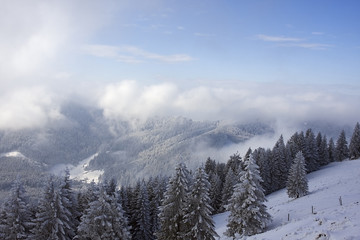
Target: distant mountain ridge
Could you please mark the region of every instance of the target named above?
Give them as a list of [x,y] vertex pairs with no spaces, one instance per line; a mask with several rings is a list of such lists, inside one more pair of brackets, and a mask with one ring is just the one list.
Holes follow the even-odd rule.
[[[171,174],[176,163],[184,162],[191,168],[203,163],[210,154],[205,157],[199,157],[198,152],[203,151],[206,156],[208,150],[219,151],[225,147],[246,141],[256,136],[268,134],[272,135],[276,132],[269,123],[258,121],[247,123],[227,123],[223,121],[195,121],[182,117],[153,117],[144,122],[133,124],[126,121],[105,119],[101,109],[74,102],[66,102],[61,109],[62,117],[51,122],[42,128],[19,130],[0,130],[0,164],[4,162],[17,164],[25,158],[30,160],[26,164],[38,163],[25,171],[19,171],[25,178],[34,176],[34,172],[44,174],[55,169],[60,170],[58,166],[81,169],[78,165],[85,159],[92,157],[83,168],[85,172],[97,171],[102,173],[102,179],[115,178],[119,184],[133,184],[139,179],[159,175],[166,175]],[[1,185],[5,188],[9,187],[9,183],[16,178],[16,170],[12,174],[6,173],[7,178],[2,180]],[[5,154],[17,151],[18,156],[10,156]],[[78,177],[82,175],[77,172]],[[326,127],[331,129],[331,125]]]
[[[225,124],[219,121],[195,121],[182,117],[153,117],[143,123],[139,123],[135,127],[125,121],[112,122],[105,118],[100,109],[72,102],[68,102],[62,106],[61,113],[63,117],[52,122],[42,128],[19,130],[0,130],[0,153],[3,160],[16,157],[6,155],[7,153],[16,152],[25,158],[30,159],[37,163],[41,164],[41,171],[47,171],[59,164],[76,165],[84,159],[96,154],[87,167],[87,170],[104,170],[104,178],[116,178],[119,182],[124,184],[133,183],[136,179],[153,175],[164,174],[173,170],[173,165],[180,161],[186,162],[190,165],[197,165],[192,157],[199,148],[206,148],[219,149],[230,144],[239,143],[261,134],[273,133],[273,129],[268,125],[260,122],[244,124]],[[202,162],[207,159],[196,159]]]

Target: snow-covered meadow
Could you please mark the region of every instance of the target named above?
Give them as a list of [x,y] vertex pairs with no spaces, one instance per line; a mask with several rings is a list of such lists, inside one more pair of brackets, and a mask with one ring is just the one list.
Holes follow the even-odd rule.
[[[309,195],[296,199],[290,199],[287,194],[286,189],[275,192],[267,196],[268,201],[266,204],[268,208],[268,212],[272,215],[273,220],[264,233],[252,236],[247,238],[249,240],[260,240],[271,239],[278,240],[282,239],[287,240],[305,239],[330,240],[337,240],[341,239],[352,240],[360,239],[360,159],[348,161],[331,163],[320,170],[307,175],[309,182]],[[228,212],[213,216],[216,226],[216,230],[222,240],[230,239],[223,235],[226,229]]]

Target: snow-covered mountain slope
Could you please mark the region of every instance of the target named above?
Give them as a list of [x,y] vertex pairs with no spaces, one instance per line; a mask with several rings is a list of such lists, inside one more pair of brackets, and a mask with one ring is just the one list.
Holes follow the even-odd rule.
[[104,172],[105,171],[99,170],[92,170],[94,171],[88,170],[88,169],[90,161],[94,159],[98,154],[98,153],[95,154],[81,161],[79,164],[75,166],[71,164],[59,164],[54,166],[54,167],[49,171],[55,175],[60,175],[60,176],[64,175],[66,169],[68,169],[70,174],[70,177],[75,180],[82,181],[89,183],[93,181],[98,182],[101,176]]
[[[309,181],[309,195],[303,197],[298,199],[289,199],[285,189],[276,192],[267,196],[268,201],[266,204],[268,207],[268,212],[273,216],[273,221],[268,227],[267,231],[261,234],[255,235],[247,238],[247,240],[259,240],[272,239],[276,240],[284,239],[289,240],[304,239],[317,240],[360,239],[360,159],[356,160],[332,163],[318,171],[312,173],[307,176]],[[216,215],[214,219],[216,223],[216,230],[221,239],[225,240],[229,239],[222,234],[226,229],[228,212]],[[340,198],[341,196],[342,205],[340,205]],[[288,215],[290,220],[288,222]]]

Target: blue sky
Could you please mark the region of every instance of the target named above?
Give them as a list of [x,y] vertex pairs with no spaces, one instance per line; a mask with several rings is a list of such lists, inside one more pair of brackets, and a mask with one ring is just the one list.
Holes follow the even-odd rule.
[[[173,1],[155,2],[153,6],[138,7],[129,5],[125,13],[120,9],[114,12],[113,18],[86,41],[89,46],[98,47],[96,51],[87,49],[89,55],[93,54],[97,57],[83,56],[86,60],[85,71],[92,69],[91,73],[98,75],[105,74],[111,78],[122,78],[149,81],[173,81],[185,83],[205,82],[218,84],[223,81],[293,82],[300,83],[342,83],[357,84],[360,76],[360,32],[358,24],[360,20],[360,3],[356,1],[278,1]],[[107,47],[113,47],[111,56],[98,56]]]
[[102,108],[106,117],[144,120],[151,116],[179,115],[199,120],[231,119],[241,121],[263,118],[272,120],[281,118],[281,122],[299,122],[314,119],[352,123],[360,120],[360,114],[355,111],[360,101],[360,13],[360,2],[355,0],[336,1],[332,0],[244,0],[232,1],[116,0],[93,1],[83,0],[35,1],[3,0],[0,9],[0,113],[0,128],[23,128],[42,125],[62,117],[59,109],[63,101],[69,97],[84,99],[89,103]]

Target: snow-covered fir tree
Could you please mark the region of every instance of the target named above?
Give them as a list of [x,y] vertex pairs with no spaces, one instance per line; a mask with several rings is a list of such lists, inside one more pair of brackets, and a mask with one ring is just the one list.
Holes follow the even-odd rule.
[[37,240],[48,239],[59,239],[63,240],[72,239],[74,233],[72,227],[71,229],[72,224],[70,223],[71,219],[71,214],[68,208],[64,205],[64,201],[61,190],[56,186],[52,179],[50,179],[45,189],[43,196],[40,200],[38,210],[36,213],[35,226],[33,230],[33,239],[39,239]]
[[354,129],[350,142],[349,147],[349,154],[351,159],[356,159],[360,158],[360,126],[359,122],[357,122]]
[[134,230],[133,238],[131,239],[140,240],[150,240],[154,239],[154,237],[152,233],[151,225],[150,212],[150,205],[147,187],[146,188],[145,182],[141,181],[139,187],[139,191],[136,197],[136,210],[134,213],[134,215],[136,219],[136,227]]
[[85,213],[81,218],[81,222],[78,228],[78,233],[76,239],[82,240],[97,239],[102,239],[127,240],[131,239],[130,233],[128,228],[128,224],[123,212],[121,205],[118,203],[117,198],[111,195],[108,195],[106,190],[103,186],[99,192],[98,199],[90,203],[88,208]]
[[184,229],[185,231],[184,218],[186,205],[190,187],[189,182],[191,183],[190,174],[186,167],[185,163],[181,163],[177,165],[175,173],[169,182],[160,209],[160,228],[156,235],[159,240],[180,240],[184,239]]
[[231,155],[229,160],[227,161],[226,166],[225,172],[227,173],[229,169],[233,169],[231,170],[236,174],[237,174],[239,170],[243,169],[243,163],[242,158],[241,158],[239,153],[238,153]]
[[87,186],[87,187],[85,191],[80,193],[79,194],[78,200],[79,210],[80,215],[82,215],[86,212],[85,211],[89,206],[89,204],[97,199],[97,195],[99,191],[98,185],[93,181]]
[[272,153],[272,167],[271,176],[273,180],[272,183],[273,190],[277,190],[282,188],[285,186],[288,172],[289,166],[287,158],[286,150],[282,134],[279,139],[273,148]]
[[232,195],[234,190],[234,186],[238,183],[238,178],[236,174],[233,170],[232,168],[229,168],[227,173],[226,175],[225,182],[224,182],[221,195],[222,195],[222,203],[223,209],[229,203],[229,199],[230,199]]
[[11,190],[11,194],[9,198],[5,203],[3,208],[0,225],[0,238],[6,240],[10,240],[17,239],[15,240],[27,239],[29,236],[29,231],[31,227],[30,213],[27,205],[29,201],[25,195],[25,191],[22,184],[17,178],[13,185]]
[[345,131],[343,129],[340,134],[336,143],[335,151],[336,155],[335,157],[336,161],[342,161],[348,158],[349,158],[349,152],[348,143],[346,139]]
[[184,222],[186,225],[186,229],[184,235],[184,239],[193,240],[201,240],[205,239],[210,240],[215,240],[215,237],[219,237],[215,231],[214,221],[210,215],[212,211],[212,207],[210,205],[209,191],[210,185],[207,175],[202,167],[197,169],[197,171],[194,180],[194,184],[190,195],[187,200],[187,205],[185,211]]
[[336,161],[336,150],[333,138],[331,138],[329,139],[328,148],[329,162],[333,162]]
[[260,233],[264,231],[267,225],[271,220],[271,216],[267,211],[264,203],[266,200],[263,189],[261,185],[262,180],[259,173],[258,166],[252,156],[245,162],[245,170],[240,175],[240,181],[236,186],[227,208],[230,212],[228,220],[226,235],[233,238],[238,237],[248,236]]
[[289,197],[292,198],[298,198],[304,196],[308,194],[308,182],[306,177],[306,173],[305,160],[303,156],[301,151],[297,153],[297,154],[290,169],[286,187],[287,187],[287,192]]
[[0,239],[4,239],[6,235],[5,233],[6,227],[6,212],[4,208],[6,207],[4,206],[3,205],[0,209]]
[[318,170],[320,166],[319,162],[319,158],[317,145],[314,133],[313,133],[312,129],[308,129],[306,132],[305,139],[305,147],[306,148],[302,149],[303,155],[304,156],[308,172],[312,172]]
[[61,183],[60,188],[60,192],[62,197],[63,205],[70,213],[69,219],[68,223],[71,230],[68,231],[68,235],[71,239],[76,235],[76,231],[79,224],[79,219],[80,215],[78,202],[72,189],[72,181],[70,178],[70,173],[68,169],[66,169],[64,178]]
[[150,210],[151,232],[155,239],[154,233],[158,232],[160,225],[159,215],[160,211],[159,208],[165,192],[168,179],[164,177],[157,176],[152,181],[151,178],[148,184],[148,189],[150,205]]
[[221,195],[223,184],[219,176],[216,172],[214,173],[210,173],[209,178],[210,187],[209,192],[210,204],[213,210],[212,214],[218,213],[220,211],[222,202],[222,195]]
[[[326,136],[325,135],[321,137],[320,140],[317,139],[317,141],[320,141],[318,144],[318,148],[319,162],[320,166],[324,166],[328,164],[330,162],[329,155],[328,145]],[[319,135],[321,136],[320,132]]]
[[255,149],[253,153],[253,157],[255,161],[259,167],[260,175],[263,181],[262,183],[261,183],[265,191],[265,193],[269,193],[271,188],[271,177],[270,173],[269,160],[271,152],[270,150],[268,151],[267,151],[263,148],[257,148],[259,149]]

